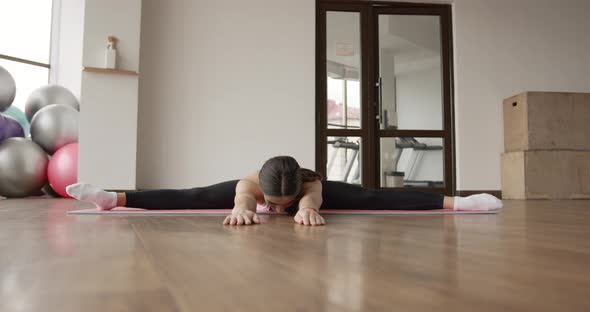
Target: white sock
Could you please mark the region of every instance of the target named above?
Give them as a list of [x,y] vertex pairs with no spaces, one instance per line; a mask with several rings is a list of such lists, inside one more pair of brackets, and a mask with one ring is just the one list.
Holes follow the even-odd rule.
[[458,196],[454,198],[454,210],[471,210],[484,211],[495,210],[499,209],[503,207],[502,201],[494,196],[486,193],[482,193],[465,197],[460,197]]
[[109,210],[116,207],[117,200],[117,196],[115,192],[107,192],[90,184],[84,183],[76,183],[66,187],[66,192],[71,196],[76,199],[83,201],[92,203],[96,205],[98,209],[103,210]]

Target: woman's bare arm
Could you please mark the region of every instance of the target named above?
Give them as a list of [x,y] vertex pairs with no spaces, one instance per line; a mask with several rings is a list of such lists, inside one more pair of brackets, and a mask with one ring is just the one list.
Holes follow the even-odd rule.
[[257,198],[263,196],[259,188],[259,185],[247,178],[239,181],[236,187],[236,193],[234,201],[234,209],[246,209],[251,211],[256,212]]
[[263,195],[259,187],[258,180],[258,172],[256,172],[239,181],[236,187],[236,194],[234,200],[234,207],[231,215],[227,216],[223,222],[226,225],[247,225],[261,223],[256,213],[257,200],[263,198]]
[[304,225],[310,225],[314,226],[327,224],[325,220],[319,213],[319,210],[322,204],[322,186],[321,181],[315,180],[317,181],[304,183],[303,190],[303,195],[299,203],[299,209],[294,218],[296,223]]
[[319,211],[322,204],[322,186],[321,181],[317,180],[312,182],[307,182],[303,184],[302,196],[299,203],[299,210],[303,209],[308,208],[314,209]]
[[239,181],[236,187],[236,194],[234,200],[235,208],[241,208],[256,212],[256,208],[257,202],[263,198],[264,196],[259,186],[258,171],[257,171],[250,174],[243,179]]

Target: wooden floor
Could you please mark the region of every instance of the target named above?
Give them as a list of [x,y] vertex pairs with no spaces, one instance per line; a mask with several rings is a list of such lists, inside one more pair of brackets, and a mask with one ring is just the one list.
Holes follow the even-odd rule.
[[149,217],[67,216],[65,211],[91,207],[70,200],[58,199],[27,199],[23,200],[0,200],[0,311],[286,311],[590,311],[590,201],[505,201],[505,209],[498,215],[418,216],[326,216],[326,227],[308,227],[294,224],[289,217],[271,217],[262,225],[243,227],[221,226],[222,217],[201,216],[173,217]]

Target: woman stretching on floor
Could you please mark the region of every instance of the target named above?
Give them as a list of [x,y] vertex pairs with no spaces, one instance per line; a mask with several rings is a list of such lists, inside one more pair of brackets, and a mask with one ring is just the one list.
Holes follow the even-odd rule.
[[155,190],[119,193],[103,191],[89,184],[79,183],[68,186],[66,190],[68,194],[79,200],[94,203],[100,210],[109,210],[118,206],[148,209],[226,209],[233,206],[232,213],[223,220],[223,225],[247,225],[261,223],[256,213],[258,204],[268,211],[295,213],[294,222],[305,225],[324,225],[326,220],[319,214],[320,208],[343,209],[398,210],[426,210],[437,209],[472,210],[494,210],[502,207],[502,202],[494,196],[487,194],[479,194],[466,197],[447,197],[439,194],[418,192],[392,192],[384,190],[373,190],[341,182],[323,180],[321,175],[308,169],[301,168],[294,158],[287,156],[277,156],[266,161],[260,170],[243,179],[224,182],[204,187],[179,190]]

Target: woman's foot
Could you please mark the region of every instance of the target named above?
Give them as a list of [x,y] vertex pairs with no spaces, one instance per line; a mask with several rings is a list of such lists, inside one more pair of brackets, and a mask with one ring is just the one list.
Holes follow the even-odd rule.
[[454,210],[462,211],[467,210],[486,211],[495,210],[499,209],[503,207],[502,201],[494,196],[486,193],[482,193],[465,197],[460,197],[458,196],[454,198]]
[[117,194],[114,192],[107,192],[90,184],[84,183],[76,183],[66,187],[66,191],[69,195],[78,200],[92,203],[96,205],[99,210],[110,210],[117,206]]

